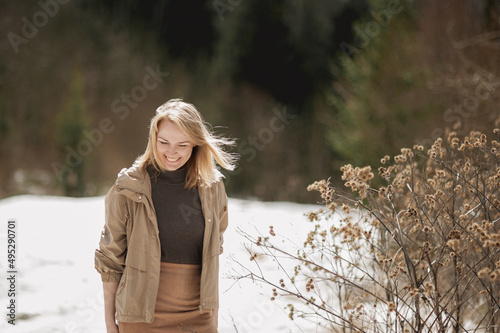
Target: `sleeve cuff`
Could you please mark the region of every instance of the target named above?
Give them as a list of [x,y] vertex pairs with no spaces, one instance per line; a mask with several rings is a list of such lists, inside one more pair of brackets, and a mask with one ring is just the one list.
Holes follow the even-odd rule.
[[101,278],[102,282],[119,282],[121,278],[122,274],[123,273],[111,272],[104,272],[102,273],[101,274]]

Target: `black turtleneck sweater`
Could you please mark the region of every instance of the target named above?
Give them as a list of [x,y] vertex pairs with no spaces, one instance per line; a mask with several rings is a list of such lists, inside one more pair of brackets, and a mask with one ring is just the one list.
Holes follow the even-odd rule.
[[157,217],[161,247],[161,261],[170,263],[189,264],[202,264],[202,258],[203,240],[205,223],[197,187],[190,189],[185,189],[187,169],[186,165],[175,171],[165,171],[158,174],[152,167],[148,167],[148,172],[150,176],[152,188],[152,198]]

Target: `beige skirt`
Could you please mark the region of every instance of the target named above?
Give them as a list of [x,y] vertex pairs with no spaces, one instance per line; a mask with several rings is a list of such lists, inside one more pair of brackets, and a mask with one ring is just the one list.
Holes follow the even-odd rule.
[[211,310],[200,312],[199,308],[200,300],[200,291],[201,265],[177,264],[161,262],[160,282],[155,310],[155,315],[153,323],[131,323],[119,322],[119,333],[150,333],[185,332],[208,333],[217,333],[217,329],[216,322]]

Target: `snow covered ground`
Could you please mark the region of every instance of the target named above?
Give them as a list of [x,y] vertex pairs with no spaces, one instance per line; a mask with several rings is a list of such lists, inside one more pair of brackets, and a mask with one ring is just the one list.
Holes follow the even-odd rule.
[[[9,305],[6,257],[7,221],[14,218],[17,222],[17,275],[16,325],[12,326],[4,320],[0,321],[0,332],[72,333],[95,332],[105,332],[103,317],[103,304],[100,278],[94,268],[93,258],[103,224],[104,208],[104,197],[74,199],[65,197],[19,196],[0,200],[0,305],[3,319]],[[318,206],[289,203],[268,203],[235,199],[231,198],[229,204],[229,227],[225,235],[224,253],[221,257],[221,271],[219,329],[220,333],[237,332],[241,333],[254,332],[320,332],[312,322],[289,321],[285,301],[270,302],[271,288],[255,284],[248,280],[236,281],[230,277],[235,275],[234,270],[239,270],[237,261],[251,268],[249,256],[244,245],[246,241],[237,231],[237,227],[255,236],[257,232],[267,233],[271,224],[280,235],[285,232],[291,243],[301,244],[312,226],[304,216],[307,211],[316,210]],[[273,262],[264,262],[264,266],[279,280],[279,273],[273,266]]]

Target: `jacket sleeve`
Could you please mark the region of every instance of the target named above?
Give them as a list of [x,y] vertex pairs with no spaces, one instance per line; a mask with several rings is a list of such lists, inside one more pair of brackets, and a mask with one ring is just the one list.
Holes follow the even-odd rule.
[[126,227],[126,212],[125,204],[123,201],[123,196],[120,196],[113,187],[108,193],[105,200],[105,224],[100,238],[99,247],[95,252],[95,268],[101,275],[102,282],[119,282],[121,278],[124,269],[127,246]]
[[219,185],[220,187],[218,193],[219,191],[219,198],[221,205],[219,206],[222,211],[220,212],[220,216],[222,216],[220,223],[219,231],[220,241],[220,252],[222,255],[223,251],[223,234],[227,228],[228,224],[228,198],[225,190],[224,183],[221,181]]

